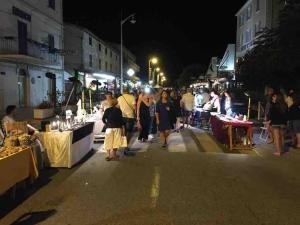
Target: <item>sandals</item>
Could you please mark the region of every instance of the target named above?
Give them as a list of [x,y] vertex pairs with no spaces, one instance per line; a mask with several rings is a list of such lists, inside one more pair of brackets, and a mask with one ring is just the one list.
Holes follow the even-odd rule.
[[118,161],[119,159],[118,155],[117,157],[109,157],[109,156],[104,159],[107,161]]

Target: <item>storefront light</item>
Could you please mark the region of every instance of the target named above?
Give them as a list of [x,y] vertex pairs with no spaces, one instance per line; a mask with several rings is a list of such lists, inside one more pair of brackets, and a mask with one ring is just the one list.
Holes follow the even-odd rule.
[[93,76],[96,77],[97,77],[108,80],[113,80],[116,78],[114,76],[107,74],[93,73]]

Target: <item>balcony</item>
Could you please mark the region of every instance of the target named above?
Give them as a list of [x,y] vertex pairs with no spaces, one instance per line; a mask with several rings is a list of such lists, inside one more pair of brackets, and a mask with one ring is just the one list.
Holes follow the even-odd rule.
[[52,49],[54,50],[49,51],[49,45],[47,44],[40,43],[30,39],[21,40],[16,37],[0,37],[0,58],[1,60],[17,62],[27,63],[36,65],[45,66],[61,69],[62,65],[62,60],[61,56],[57,52],[59,51],[56,49]]

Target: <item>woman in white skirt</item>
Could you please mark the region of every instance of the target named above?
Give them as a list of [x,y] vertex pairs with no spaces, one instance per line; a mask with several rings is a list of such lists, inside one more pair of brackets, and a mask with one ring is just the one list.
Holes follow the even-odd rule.
[[116,160],[118,159],[117,152],[117,150],[121,147],[122,143],[122,137],[124,133],[124,122],[122,117],[122,113],[120,109],[115,106],[119,103],[116,99],[112,99],[111,101],[110,99],[110,107],[106,109],[102,118],[102,120],[105,125],[106,129],[104,145],[105,150],[108,152],[108,156],[106,158],[107,161]]

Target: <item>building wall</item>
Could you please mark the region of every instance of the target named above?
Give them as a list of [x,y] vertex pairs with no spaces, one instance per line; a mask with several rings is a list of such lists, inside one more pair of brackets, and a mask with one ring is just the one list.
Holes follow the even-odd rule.
[[[261,31],[265,28],[271,28],[277,25],[280,6],[279,0],[248,0],[245,4],[239,11],[236,15],[237,19],[237,24],[236,45],[237,57],[241,57],[245,55],[246,52],[254,47],[253,43],[258,35],[257,32]],[[250,15],[248,14],[250,10]],[[258,6],[259,1],[259,8]]]
[[80,69],[78,68],[83,68],[83,55],[82,51],[83,51],[82,41],[83,35],[83,31],[82,31],[74,26],[64,25],[64,47],[67,52],[64,59],[65,65],[65,70],[69,71],[71,74],[75,68]]
[[[51,86],[49,80],[45,75],[46,71],[56,74],[56,85],[58,89],[63,90],[63,57],[57,54],[49,54],[48,48],[41,49],[40,44],[44,44],[48,46],[49,42],[49,34],[54,36],[54,49],[63,49],[63,33],[62,10],[62,0],[56,0],[56,4],[55,10],[48,7],[48,0],[9,0],[0,0],[1,9],[0,14],[0,70],[4,75],[0,75],[0,91],[3,95],[0,99],[0,111],[3,111],[6,106],[10,104],[19,105],[18,82],[19,75],[18,74],[19,69],[26,71],[26,104],[22,107],[34,107],[42,102],[50,90]],[[24,22],[27,26],[27,39],[32,40],[31,42],[27,42],[28,48],[28,56],[19,55],[18,48],[18,21]],[[13,13],[13,6],[30,16],[31,19],[25,19]],[[12,37],[11,46],[8,47],[4,37]],[[4,57],[9,54],[14,56],[8,59]]]
[[[89,71],[95,73],[106,73],[115,75],[119,75],[119,62],[120,58],[117,52],[111,47],[98,37],[86,29],[70,24],[65,24],[64,28],[65,32],[65,49],[78,52],[74,55],[67,54],[65,58],[65,64],[66,68],[76,68],[85,71]],[[90,59],[91,61],[92,64],[90,64]]]

